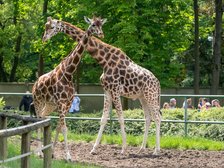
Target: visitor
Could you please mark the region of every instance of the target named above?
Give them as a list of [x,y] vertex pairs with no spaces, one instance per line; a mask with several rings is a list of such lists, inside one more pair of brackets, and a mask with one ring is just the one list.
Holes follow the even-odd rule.
[[[29,111],[30,104],[31,104],[33,100],[31,95],[24,95],[21,100],[20,102],[19,109],[21,112],[22,110],[22,106],[24,106],[23,110],[27,112],[28,111]],[[27,91],[26,90],[26,94],[29,94],[31,92]]]
[[202,103],[201,110],[206,109],[206,110],[210,108],[211,106],[211,105],[208,99],[207,98],[203,98],[202,101]]
[[164,102],[163,107],[163,109],[169,109],[170,107],[168,102]]
[[71,106],[69,110],[70,113],[76,113],[80,111],[80,99],[76,94],[78,93],[76,93]]
[[218,99],[213,99],[215,100],[212,100],[211,105],[212,103],[212,107],[221,107]]
[[170,105],[169,103],[170,109],[172,109],[176,108],[176,99],[175,98],[171,98],[170,101]]
[[[192,106],[192,100],[193,99],[189,98],[186,100],[187,104],[186,108],[191,109],[195,108]],[[185,108],[185,100],[183,103],[183,108]]]
[[202,104],[203,98],[199,98],[198,105],[198,109],[199,113],[202,107]]

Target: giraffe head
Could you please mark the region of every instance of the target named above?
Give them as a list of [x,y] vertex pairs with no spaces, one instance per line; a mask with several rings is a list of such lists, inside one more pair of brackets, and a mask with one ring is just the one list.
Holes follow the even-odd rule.
[[61,22],[59,20],[53,19],[50,17],[49,18],[48,16],[47,21],[45,25],[45,30],[44,35],[42,39],[43,42],[47,41],[49,39],[53,36],[55,35],[60,31],[61,27]]
[[95,17],[94,15],[93,19],[90,19],[85,16],[84,15],[84,19],[89,25],[88,31],[92,34],[96,34],[98,37],[103,38],[104,36],[104,32],[103,34],[102,28],[103,24],[108,20],[106,19],[102,19],[99,17]]
[[[59,32],[63,29],[61,22],[59,20],[53,19],[50,17],[48,17],[45,26],[45,30],[44,35],[42,39],[43,43],[44,42],[48,40]],[[108,19],[103,19],[95,17],[92,18],[94,19],[90,19],[86,17],[84,17],[85,21],[90,25],[89,27],[89,31],[93,34],[95,34],[101,38],[105,36],[104,35],[102,31],[102,26],[106,21]]]

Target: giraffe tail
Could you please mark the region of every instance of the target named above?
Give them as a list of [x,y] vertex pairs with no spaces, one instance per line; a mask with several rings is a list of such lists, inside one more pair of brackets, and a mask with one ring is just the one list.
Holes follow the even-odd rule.
[[160,84],[159,82],[158,93],[158,97],[159,111],[161,116],[162,116],[162,112],[160,107],[161,101],[161,89]]

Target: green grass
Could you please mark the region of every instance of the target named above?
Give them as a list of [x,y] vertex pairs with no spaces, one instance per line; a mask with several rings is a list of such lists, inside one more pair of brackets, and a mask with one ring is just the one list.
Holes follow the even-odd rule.
[[[216,141],[203,138],[191,137],[166,136],[162,136],[161,139],[161,148],[164,149],[176,149],[185,150],[189,149],[196,150],[206,150],[219,151],[224,150],[224,143],[221,141]],[[52,165],[53,168],[87,168],[85,167],[92,168],[100,168],[98,167],[93,165],[89,165],[82,163],[66,163],[65,161],[53,160]],[[94,142],[96,138],[96,135],[80,134],[69,133],[68,136],[69,141],[80,142]],[[18,140],[12,139],[14,140],[8,141],[8,158],[12,157],[16,155],[19,155],[20,151],[20,145],[14,145],[16,144],[20,144]],[[122,140],[121,135],[103,135],[101,143],[104,144],[117,144],[121,146],[122,142]],[[140,146],[142,142],[143,136],[139,136],[127,135],[127,144],[130,146]],[[36,168],[43,167],[43,161],[37,157],[33,155],[31,157],[32,168]],[[4,164],[5,167],[10,168],[20,167],[20,161],[15,161]],[[155,144],[155,136],[149,136],[147,143],[147,147],[152,148],[154,148]],[[62,141],[63,139],[61,133],[58,139]],[[56,132],[53,132],[52,137],[54,137],[55,133]]]
[[[85,167],[92,168],[100,168],[100,167],[92,165],[90,165],[82,163],[70,163],[63,161],[57,160],[53,160],[52,164],[52,168],[63,168],[61,167],[66,168],[87,168]],[[34,168],[38,168],[43,167],[43,160],[38,158],[34,156],[31,157],[30,165],[32,165],[29,167]],[[4,164],[3,166],[7,167],[8,168],[19,168],[20,166],[20,160],[16,160],[18,161],[14,161]],[[0,166],[1,168],[1,164]]]
[[[63,160],[52,160],[52,168],[87,168],[101,168],[98,166],[82,163],[80,163],[74,162],[76,163],[67,162]],[[13,156],[20,155],[20,145],[16,145],[19,144],[20,144],[20,142],[19,138],[17,139],[13,138],[12,140],[8,140],[8,158],[15,157]],[[31,155],[30,162],[30,164],[31,168],[38,168],[43,167],[43,159],[41,159],[38,157],[34,155]],[[20,160],[15,160],[17,161],[12,161],[1,165],[0,163],[0,168],[2,167],[11,168],[16,168],[22,166],[19,164],[21,164]]]
[[[224,150],[224,142],[222,141],[216,141],[203,138],[195,137],[189,137],[169,136],[162,136],[161,139],[161,148],[166,149],[179,149],[184,150],[188,149],[203,150],[210,150],[217,151]],[[70,132],[68,138],[70,141],[81,142],[94,142],[96,138],[96,135],[92,135],[84,134],[78,135],[71,133]],[[112,134],[114,135],[103,135],[101,143],[104,144],[116,144],[120,145],[122,144],[122,140],[121,135],[116,135]],[[127,144],[130,146],[140,146],[142,142],[143,136],[139,136],[127,135]],[[147,143],[147,147],[152,148],[154,148],[155,144],[155,136],[149,136],[148,139]]]

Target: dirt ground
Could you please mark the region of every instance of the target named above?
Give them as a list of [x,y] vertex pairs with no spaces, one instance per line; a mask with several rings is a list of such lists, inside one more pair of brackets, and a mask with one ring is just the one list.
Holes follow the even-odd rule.
[[[69,145],[72,157],[72,162],[82,162],[96,165],[101,166],[107,168],[164,168],[224,168],[224,151],[218,151],[220,152],[212,151],[185,150],[172,150],[162,149],[160,156],[153,156],[153,149],[146,149],[143,153],[137,154],[139,147],[127,147],[127,154],[123,155],[120,155],[121,147],[114,145],[100,145],[96,152],[98,152],[94,155],[90,154],[93,144],[89,143],[75,143],[71,142]],[[55,151],[55,159],[64,159],[64,143],[57,143]]]

